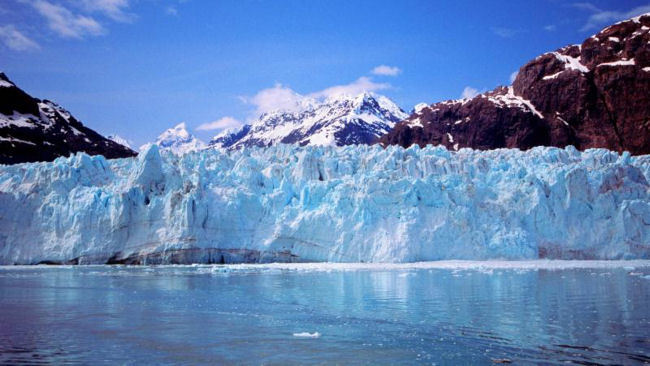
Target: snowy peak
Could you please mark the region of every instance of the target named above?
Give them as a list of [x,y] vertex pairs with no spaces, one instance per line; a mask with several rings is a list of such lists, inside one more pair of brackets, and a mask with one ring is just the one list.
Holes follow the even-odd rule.
[[185,122],[181,122],[175,126],[165,131],[157,137],[156,144],[162,149],[169,150],[176,154],[181,154],[202,149],[206,147],[206,144],[188,132]]
[[374,142],[381,136],[392,129],[394,124],[409,116],[389,98],[367,92],[356,95],[341,95],[331,96],[320,102],[308,98],[307,102],[301,104],[302,108],[296,111],[277,111],[263,114],[254,122],[237,130],[217,135],[209,144],[214,147],[237,148],[248,146],[271,146],[279,143],[303,145],[332,146],[337,145],[368,144]]
[[180,141],[185,141],[191,138],[191,134],[187,131],[185,122],[183,122],[165,131],[157,138],[157,142],[160,146],[165,147],[170,144]]

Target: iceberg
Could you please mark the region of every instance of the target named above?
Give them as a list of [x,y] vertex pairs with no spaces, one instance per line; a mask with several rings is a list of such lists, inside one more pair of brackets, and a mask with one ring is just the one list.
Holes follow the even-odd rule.
[[0,167],[0,264],[31,264],[44,263],[93,264],[108,263],[143,264],[309,262],[350,262],[399,263],[440,260],[623,259],[649,259],[650,253],[650,156],[632,156],[601,149],[592,149],[581,152],[572,147],[565,148],[537,147],[524,152],[516,149],[447,151],[444,147],[351,146],[327,147],[281,145],[232,151],[211,149],[176,155],[151,144],[138,157],[112,160],[81,153],[47,163],[27,163]]

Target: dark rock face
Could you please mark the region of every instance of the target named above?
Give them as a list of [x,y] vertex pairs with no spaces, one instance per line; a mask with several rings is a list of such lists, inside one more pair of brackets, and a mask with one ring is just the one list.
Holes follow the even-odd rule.
[[118,158],[136,156],[135,152],[130,149],[105,138],[94,131],[86,127],[66,110],[51,101],[33,98],[13,84],[4,73],[0,73],[0,164],[8,164],[41,161],[49,161],[81,151],[94,155],[101,154],[108,158]]
[[633,154],[650,154],[650,59],[650,13],[606,28],[580,45],[568,46],[540,56],[522,67],[512,87],[506,88],[501,87],[471,99],[436,103],[413,114],[380,139],[382,144],[398,144],[406,147],[415,144],[443,144],[450,149],[468,147],[479,149],[512,148],[527,149],[538,145],[563,147],[569,145],[582,149],[599,147],[619,151],[629,151]]
[[536,113],[513,94],[510,88],[499,88],[494,91],[483,94],[475,98],[458,101],[449,101],[435,104],[427,108],[422,109],[419,114],[414,114],[405,121],[398,124],[393,131],[382,137],[381,141],[387,144],[398,144],[406,147],[416,143],[422,146],[429,144],[437,145],[442,144],[451,149],[458,149],[464,147],[470,147],[478,149],[513,148],[512,147],[530,148],[535,146],[548,144],[550,139],[550,131],[540,114]]

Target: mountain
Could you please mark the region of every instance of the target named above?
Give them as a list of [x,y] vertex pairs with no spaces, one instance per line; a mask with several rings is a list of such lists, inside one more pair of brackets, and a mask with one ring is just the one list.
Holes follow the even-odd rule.
[[210,147],[221,148],[227,148],[232,146],[239,141],[245,137],[250,131],[252,126],[248,124],[238,128],[231,128],[223,130],[222,132],[213,137],[209,143]]
[[85,152],[91,155],[103,155],[108,158],[118,158],[134,156],[135,152],[129,148],[116,143],[100,135],[96,132],[86,127],[66,110],[52,101],[33,98],[10,81],[4,73],[0,73],[0,164],[8,164],[41,161],[49,161],[78,152]]
[[379,137],[391,130],[394,125],[408,116],[396,104],[386,97],[366,92],[355,96],[343,95],[330,97],[321,102],[311,99],[304,100],[298,111],[277,111],[263,114],[260,118],[253,123],[236,130],[223,133],[216,136],[210,142],[210,146],[228,148],[239,148],[245,146],[268,146],[280,143],[303,145],[338,145],[367,144],[375,142]]
[[[182,122],[172,128],[168,129],[159,135],[155,143],[163,150],[169,150],[176,154],[183,154],[192,151],[200,150],[206,147],[205,143],[187,131],[186,123]],[[147,144],[139,149],[143,150]]]
[[571,144],[579,149],[601,147],[616,151],[629,151],[633,154],[650,154],[650,48],[650,13],[608,27],[578,45],[569,46],[541,55],[521,68],[512,86],[501,87],[473,98],[435,103],[414,113],[381,139],[383,145],[397,144],[406,147],[412,145],[441,144],[450,149],[469,147],[480,149],[513,148],[528,149],[538,145],[563,147]]

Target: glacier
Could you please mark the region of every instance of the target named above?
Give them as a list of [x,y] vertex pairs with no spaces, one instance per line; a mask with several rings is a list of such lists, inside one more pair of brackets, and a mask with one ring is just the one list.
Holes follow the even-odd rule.
[[330,262],[411,262],[441,260],[618,259],[650,259],[650,156],[632,156],[601,149],[580,150],[539,147],[526,151],[511,149],[480,151],[466,149],[451,152],[442,147],[353,146],[333,147],[279,145],[266,148],[245,148],[233,151],[210,149],[177,155],[150,144],[138,157],[112,160],[80,153],[48,163],[28,163],[0,167],[0,264],[68,263],[73,264],[114,263],[137,264],[183,263]]

